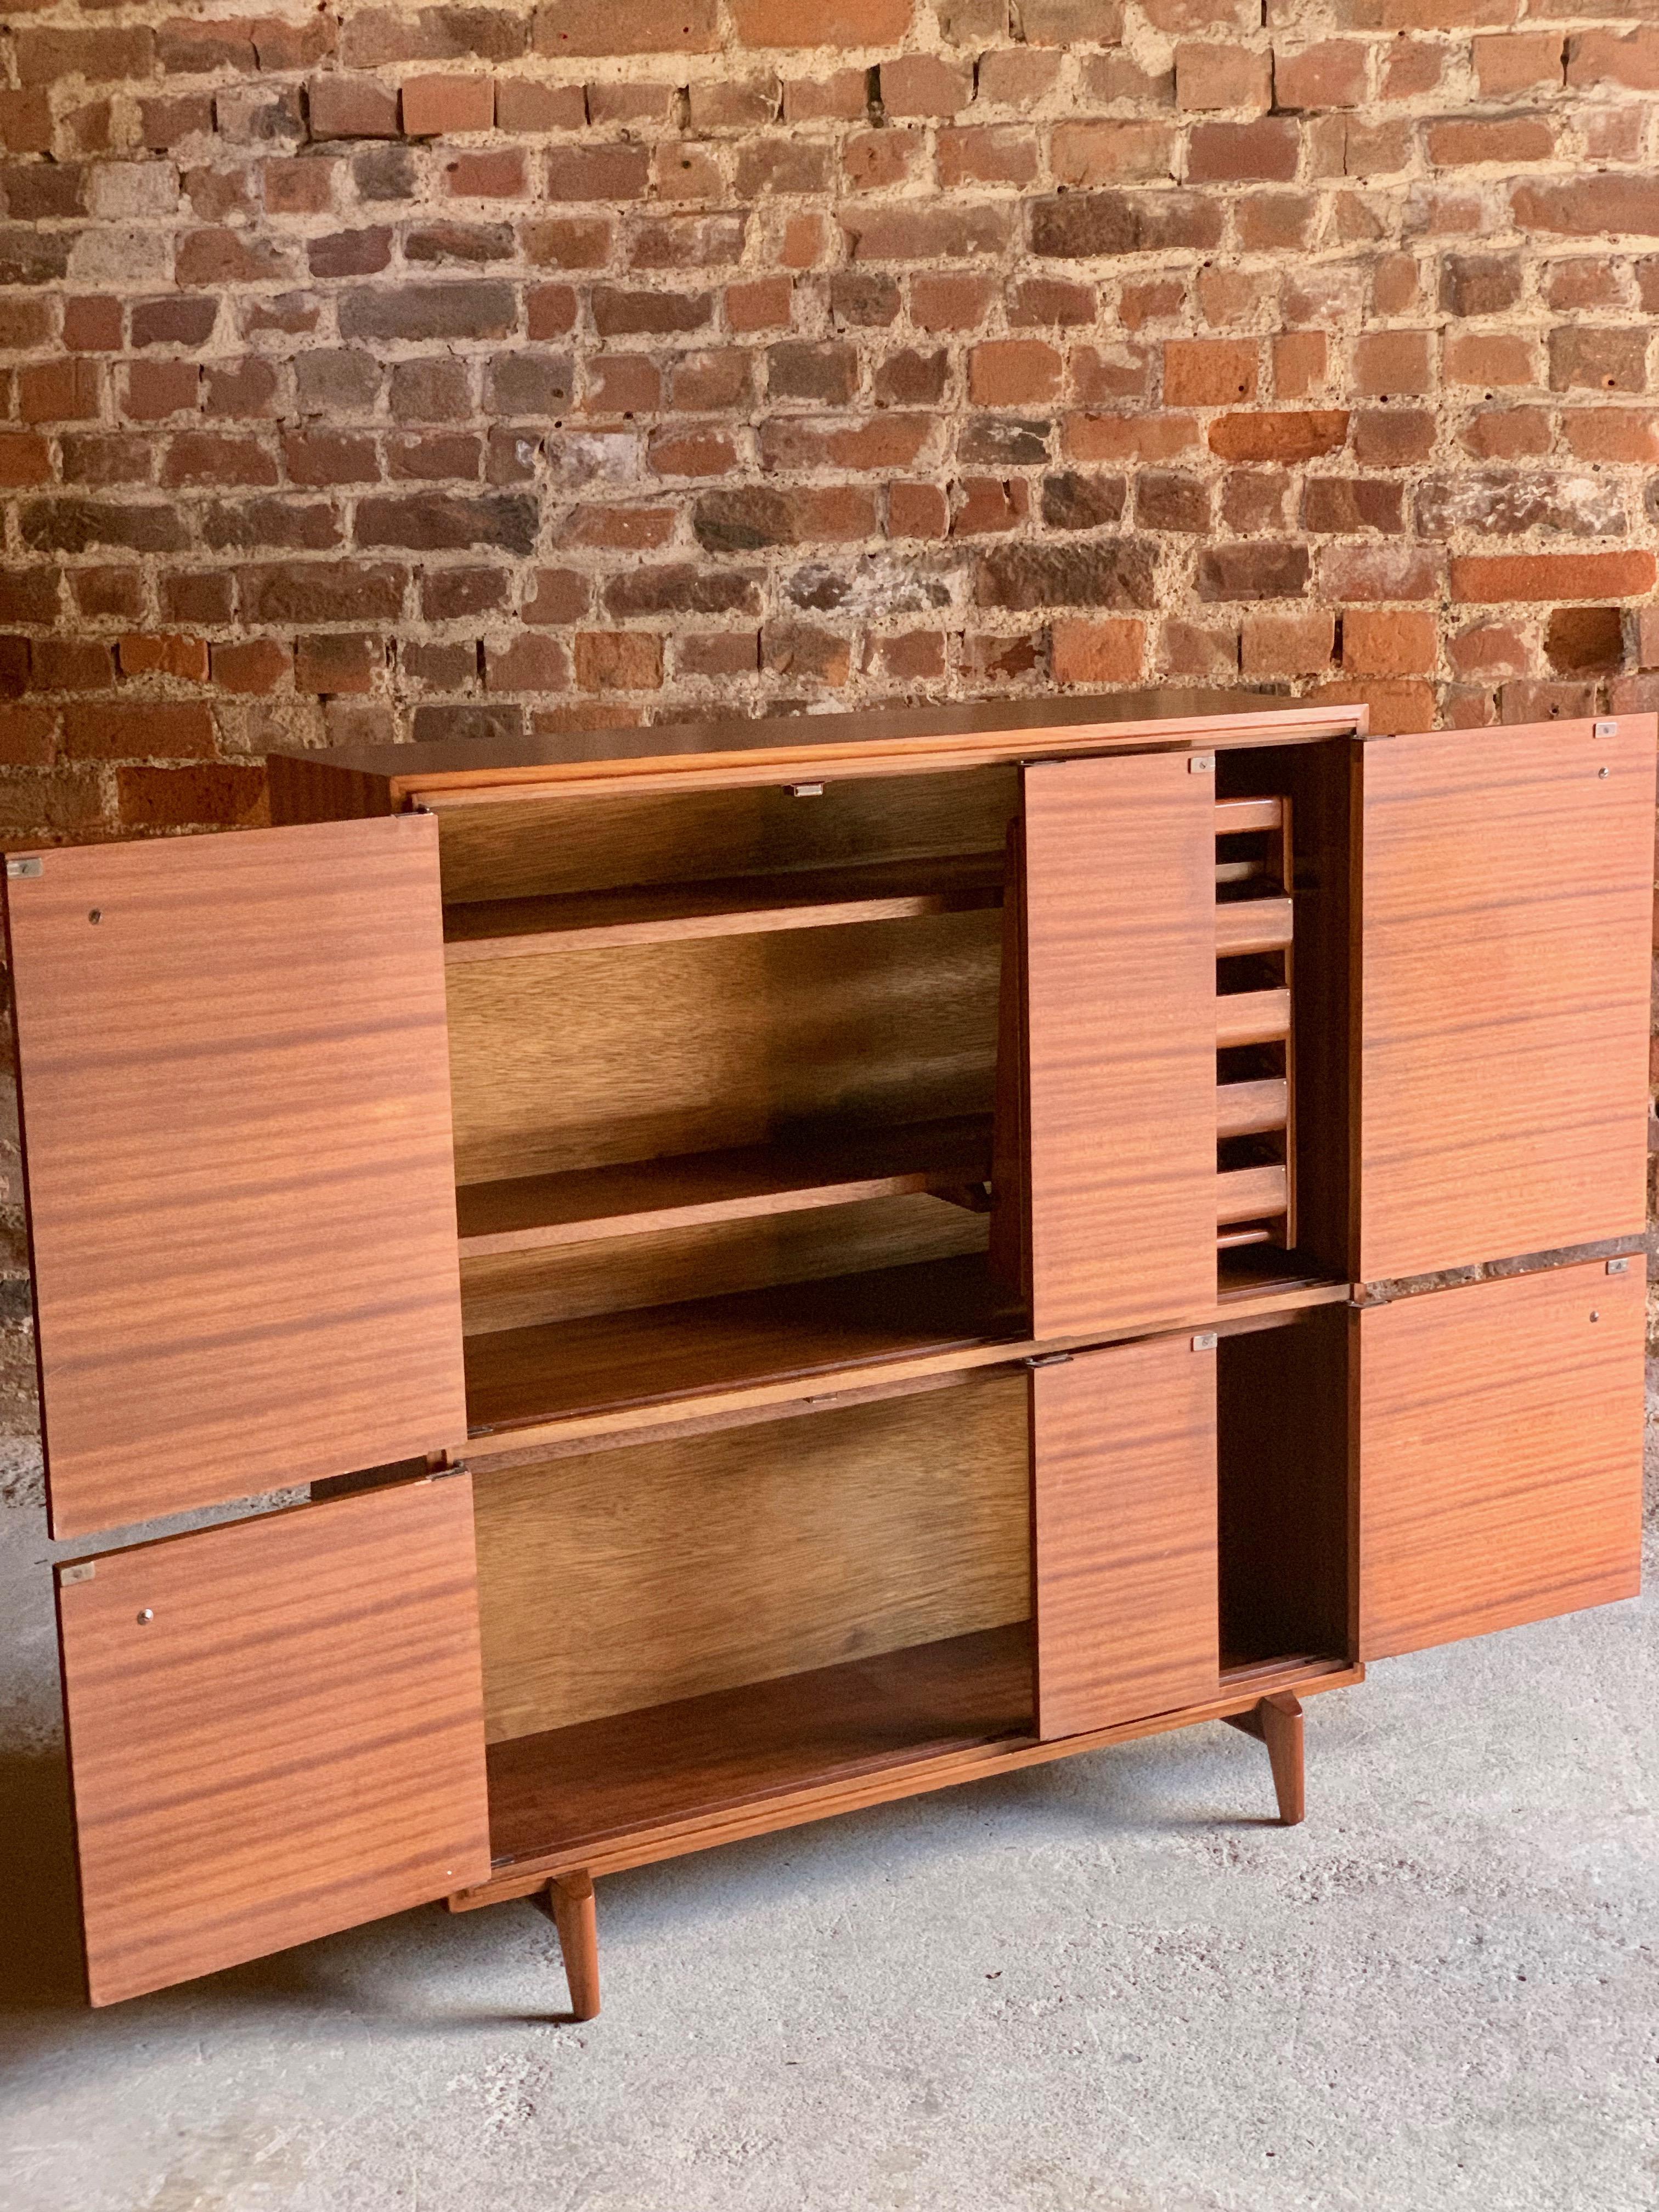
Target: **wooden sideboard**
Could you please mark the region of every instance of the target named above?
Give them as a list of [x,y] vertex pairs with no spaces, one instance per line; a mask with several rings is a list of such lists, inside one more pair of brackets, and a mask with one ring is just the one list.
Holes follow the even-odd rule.
[[539,1892],[556,1917],[577,2014],[598,2009],[593,1881],[611,1871],[1199,1721],[1229,1719],[1265,1741],[1284,1820],[1302,1817],[1302,1699],[1360,1680],[1365,1661],[1633,1594],[1638,1585],[1655,716],[1369,738],[1358,710],[1182,692],[271,757],[271,830],[11,854],[5,879],[52,1534],[106,1542],[57,1571],[65,1701],[91,1999],[114,2002],[438,1897],[459,1910]]

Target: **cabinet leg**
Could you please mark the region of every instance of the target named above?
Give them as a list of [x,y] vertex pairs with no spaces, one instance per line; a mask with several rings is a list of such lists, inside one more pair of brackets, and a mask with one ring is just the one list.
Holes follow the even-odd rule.
[[558,1935],[574,2017],[580,2021],[592,2019],[600,2011],[600,1999],[595,1899],[591,1877],[584,1872],[551,1879],[548,1892],[548,1904]]
[[1251,1711],[1228,1717],[1228,1723],[1266,1744],[1282,1825],[1297,1825],[1306,1817],[1304,1747],[1304,1729],[1303,1708],[1296,1697],[1285,1692],[1261,1698]]

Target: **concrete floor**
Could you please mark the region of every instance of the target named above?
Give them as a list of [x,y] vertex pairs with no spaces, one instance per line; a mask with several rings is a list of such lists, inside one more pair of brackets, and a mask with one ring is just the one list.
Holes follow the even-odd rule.
[[1647,1599],[1376,1667],[1366,1686],[1310,1705],[1310,1820],[1294,1832],[1274,1826],[1265,1754],[1218,1724],[610,1880],[599,1887],[605,2014],[571,2026],[551,1927],[528,1903],[453,1919],[434,1906],[97,2015],[81,2008],[43,1519],[35,1506],[0,1510],[0,1609],[15,1625],[0,1662],[0,1779],[8,1875],[0,1893],[0,2206],[15,2212],[1651,2212],[1659,2200],[1659,1602],[1653,1553]]

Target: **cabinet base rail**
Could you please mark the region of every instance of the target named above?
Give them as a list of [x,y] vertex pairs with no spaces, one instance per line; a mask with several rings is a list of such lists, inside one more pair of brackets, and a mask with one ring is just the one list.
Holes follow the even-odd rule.
[[465,1911],[519,1898],[539,1898],[556,1923],[575,2020],[591,2019],[600,2009],[594,1877],[858,1809],[1212,1720],[1224,1720],[1264,1743],[1268,1754],[1281,1825],[1294,1826],[1305,1817],[1303,1698],[1363,1681],[1364,1666],[1313,1656],[1237,1668],[1219,1697],[1203,1704],[1052,1741],[1016,1737],[957,1752],[927,1755],[876,1771],[807,1786],[712,1815],[615,1838],[582,1852],[580,1864],[552,1855],[500,1863],[488,1881],[452,1893],[447,1900],[450,1911]]
[[[1256,1698],[1237,1711],[1236,1698],[1054,1742],[1009,1741],[981,1754],[923,1760],[900,1774],[870,1778],[839,1794],[823,1792],[823,1802],[803,1793],[771,1808],[769,1820],[746,1814],[720,1823],[720,1831],[642,1851],[625,1844],[593,1859],[606,1872],[806,1820],[1120,1741],[1216,1717],[1265,1744],[1282,1826],[1296,1826],[1305,1819],[1304,1714],[1298,1696],[1283,1689]],[[464,1911],[524,1895],[539,1897],[555,1923],[570,1997],[570,2019],[580,2023],[596,2017],[601,2008],[593,1865],[548,1875],[507,1866],[488,1884],[459,1893],[447,1899],[451,1911]],[[1364,1678],[1364,1668],[1355,1664],[1301,1681],[1308,1693],[1357,1683]]]

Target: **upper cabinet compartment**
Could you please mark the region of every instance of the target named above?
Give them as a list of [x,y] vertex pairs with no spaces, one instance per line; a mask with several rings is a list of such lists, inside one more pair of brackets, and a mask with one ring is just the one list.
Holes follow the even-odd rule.
[[1363,747],[1358,1124],[1360,1279],[1379,1281],[1638,1232],[1644,1222],[1645,1105],[1655,776],[1655,717],[1628,717],[1370,740]]
[[436,823],[410,815],[168,842],[59,850],[9,863],[6,884],[52,1531],[71,1536],[445,1449],[465,1437]]

